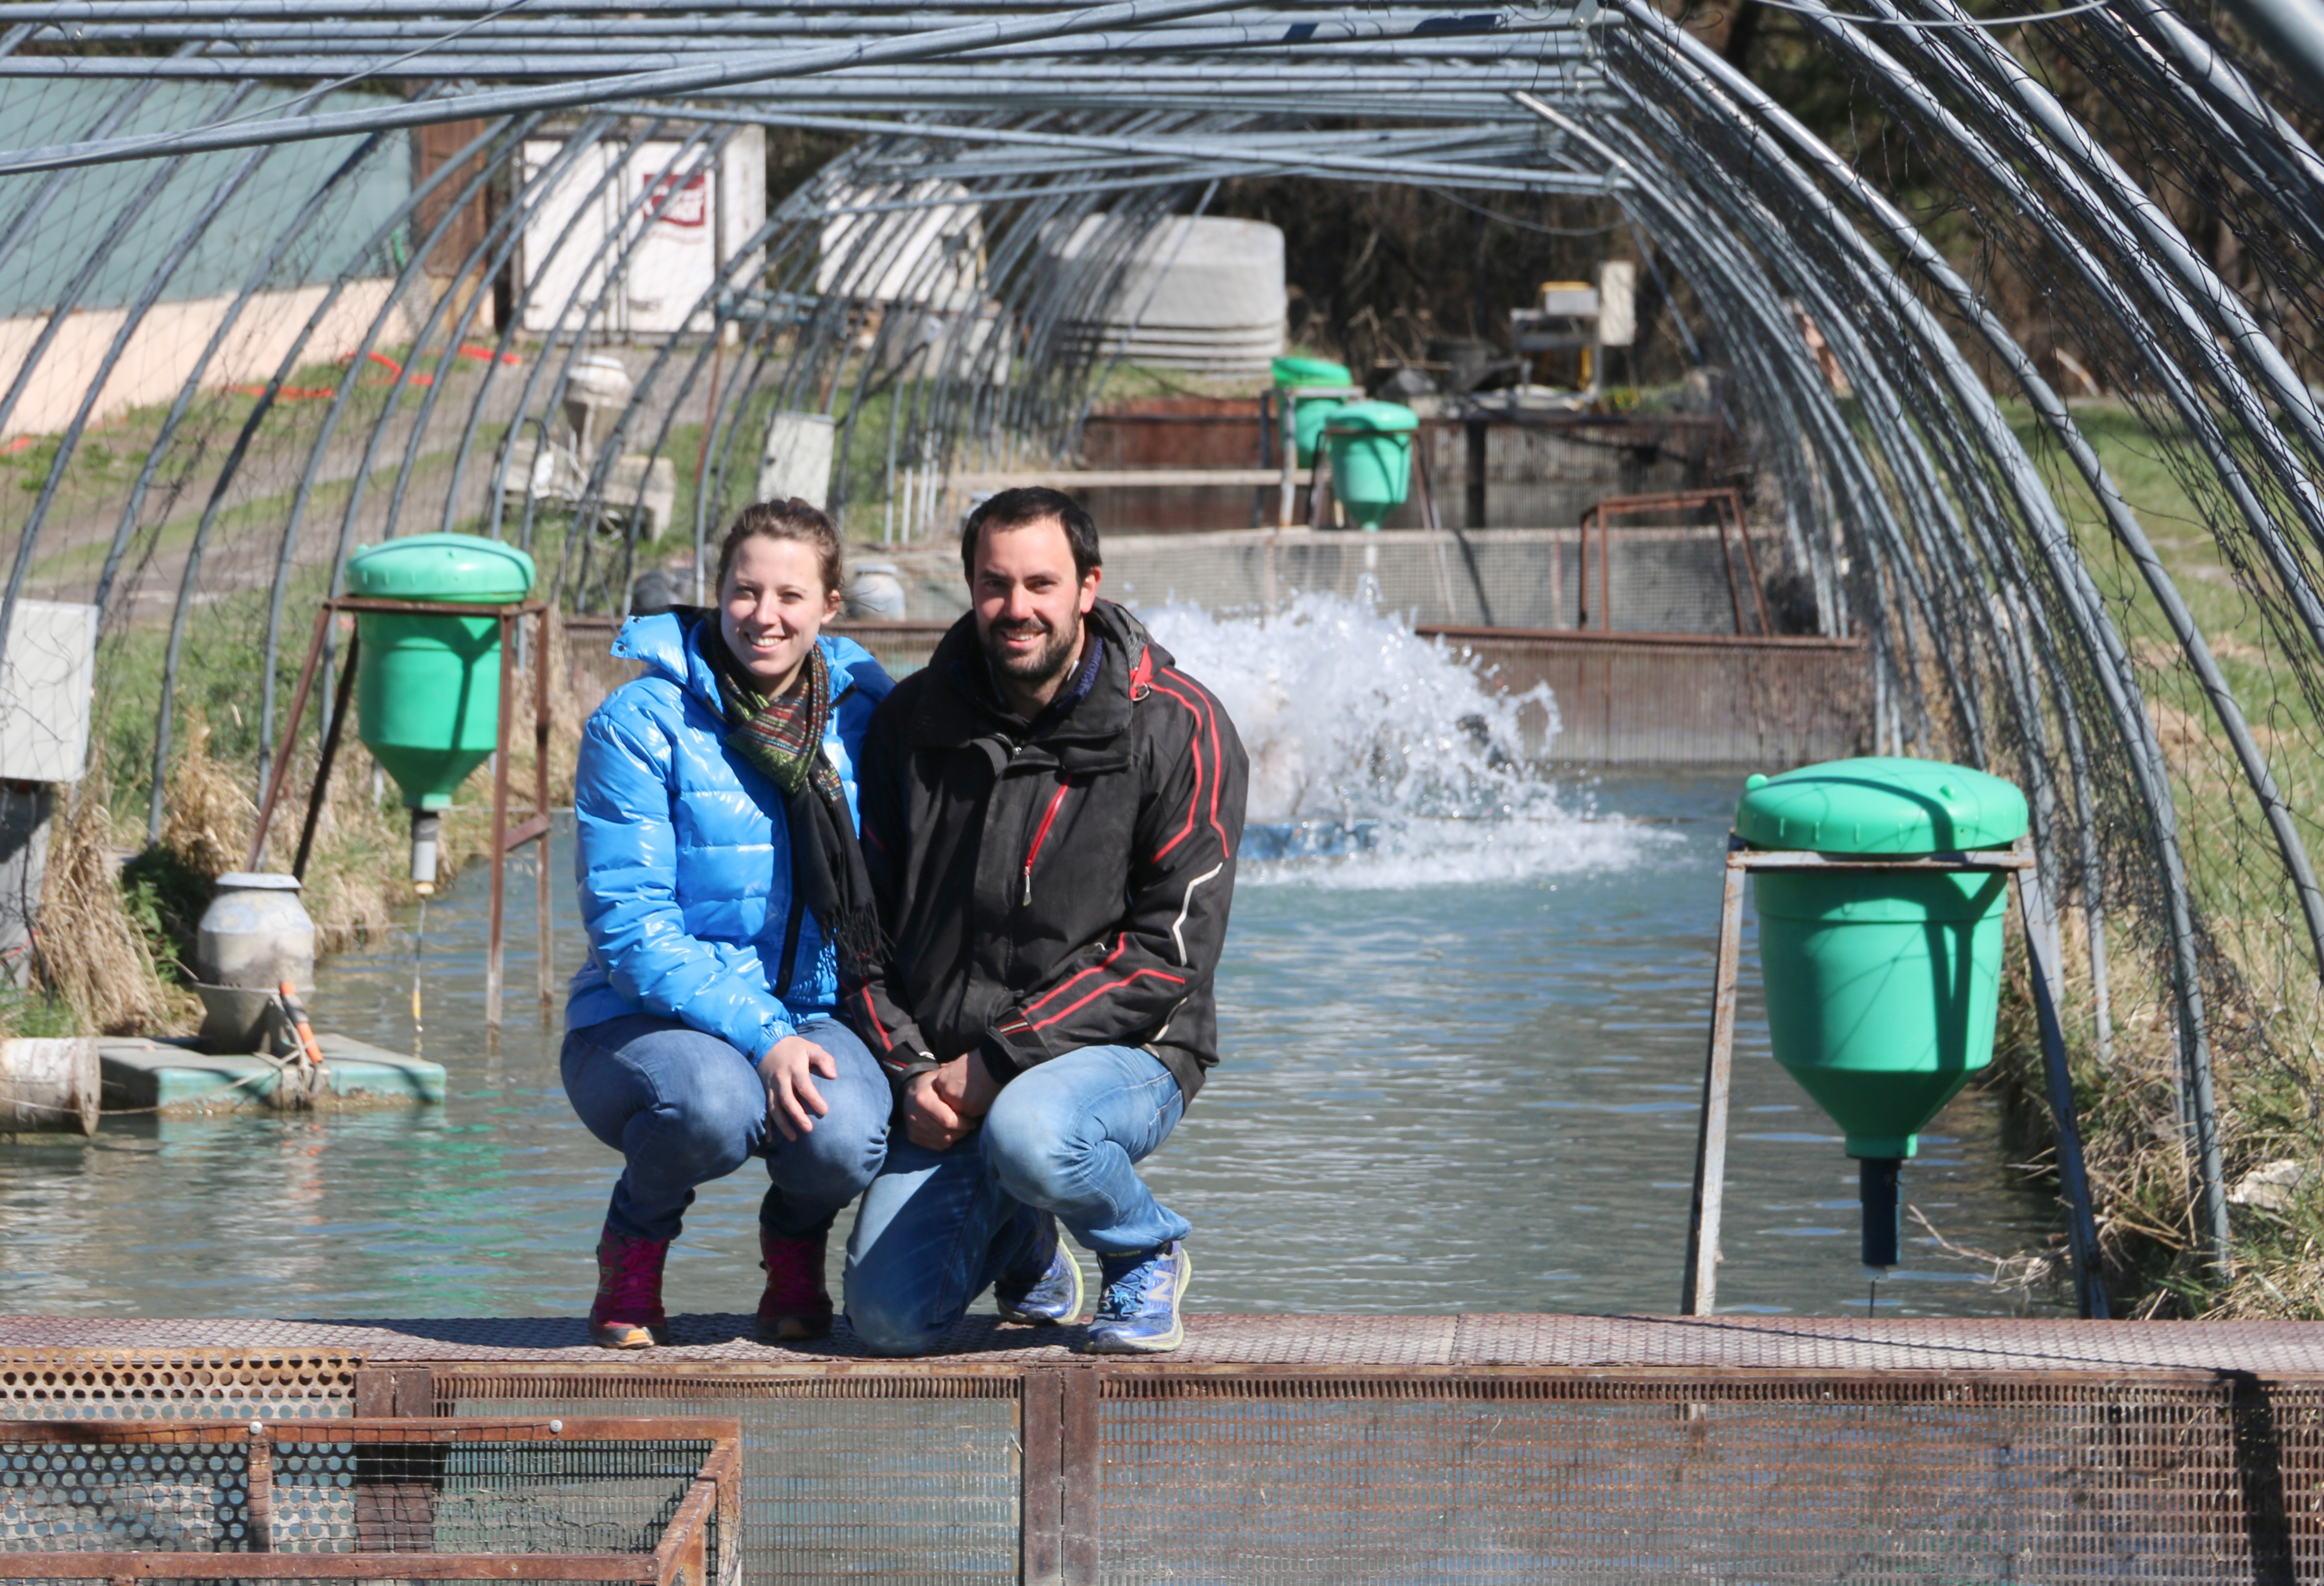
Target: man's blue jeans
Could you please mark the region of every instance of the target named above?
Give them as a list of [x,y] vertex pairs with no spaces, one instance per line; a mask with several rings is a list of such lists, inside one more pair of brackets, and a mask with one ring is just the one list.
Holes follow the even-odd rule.
[[801,1239],[827,1231],[838,1211],[872,1182],[885,1157],[892,1099],[891,1083],[859,1038],[846,1027],[827,1018],[808,1020],[798,1031],[836,1060],[838,1078],[813,1080],[831,1111],[797,1140],[788,1140],[768,1121],[766,1092],[751,1058],[721,1039],[675,1021],[641,1013],[568,1031],[560,1054],[564,1086],[579,1118],[597,1139],[624,1154],[628,1162],[613,1191],[606,1226],[619,1234],[656,1240],[675,1239],[697,1185],[731,1174],[753,1154],[764,1156],[772,1183],[759,1213],[763,1229],[779,1238]]
[[1171,1073],[1153,1056],[1132,1047],[1090,1047],[1073,1051],[1019,1074],[1002,1091],[980,1128],[945,1151],[927,1150],[898,1134],[877,1179],[863,1195],[847,1251],[844,1308],[853,1332],[871,1351],[882,1355],[915,1355],[932,1350],[997,1276],[1029,1249],[1038,1212],[1051,1212],[1079,1241],[1102,1255],[1143,1251],[1185,1236],[1191,1225],[1157,1201],[1132,1167],[1166,1140],[1183,1113],[1184,1100]]

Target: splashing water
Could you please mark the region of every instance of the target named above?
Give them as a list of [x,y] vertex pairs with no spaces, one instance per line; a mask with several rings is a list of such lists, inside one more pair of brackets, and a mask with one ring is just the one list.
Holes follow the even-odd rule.
[[1602,816],[1554,782],[1523,753],[1527,713],[1546,720],[1544,742],[1557,731],[1556,703],[1545,684],[1514,696],[1494,691],[1464,658],[1371,606],[1328,593],[1304,593],[1269,616],[1215,614],[1178,604],[1141,613],[1157,640],[1223,702],[1251,760],[1244,881],[1385,888],[1526,881],[1555,874],[1625,868],[1664,841],[1664,834],[1618,816]]

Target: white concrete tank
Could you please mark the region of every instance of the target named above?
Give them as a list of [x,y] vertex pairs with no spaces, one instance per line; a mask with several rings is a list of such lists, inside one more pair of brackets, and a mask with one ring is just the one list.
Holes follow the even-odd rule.
[[1039,268],[1060,276],[1072,270],[1108,272],[1110,265],[1128,254],[1094,312],[1065,320],[1060,331],[1070,342],[1091,344],[1102,358],[1119,354],[1128,363],[1220,375],[1265,374],[1286,344],[1286,299],[1283,233],[1268,223],[1229,218],[1176,217],[1164,218],[1123,251],[1118,227],[1110,217],[1092,216],[1070,231],[1044,237]]

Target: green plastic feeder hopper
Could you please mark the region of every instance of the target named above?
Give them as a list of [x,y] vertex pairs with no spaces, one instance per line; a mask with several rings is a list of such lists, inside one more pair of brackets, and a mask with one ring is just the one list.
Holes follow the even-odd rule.
[[[1917,1150],[1917,1134],[1992,1056],[2003,949],[2006,878],[2000,872],[1897,873],[1760,871],[1754,878],[1771,1043],[1775,1058],[1845,1132],[1847,1154],[1860,1160],[1865,1265],[1877,1273],[1895,1265],[1900,1240],[1897,1171]],[[1934,761],[1863,757],[1806,767],[1774,778],[1750,777],[1738,811],[1736,832],[1750,848],[1847,855],[1910,855],[2009,848],[2028,831],[2027,801],[2015,786],[1983,772]]]
[[[412,814],[412,879],[424,894],[434,890],[440,815],[463,780],[496,746],[500,694],[500,629],[496,617],[365,613],[357,615],[360,641],[357,699],[361,739],[398,785]],[[348,593],[369,598],[496,605],[521,601],[530,590],[536,571],[530,556],[512,546],[469,534],[438,533],[401,538],[357,552],[347,564]]]
[[[1321,359],[1303,356],[1280,356],[1272,361],[1273,385],[1278,390],[1311,386],[1348,388],[1355,384],[1351,372],[1344,365]],[[1299,467],[1312,467],[1319,438],[1330,416],[1342,405],[1342,398],[1312,397],[1296,399],[1294,405],[1295,461]]]
[[1376,531],[1389,512],[1407,499],[1417,417],[1410,409],[1393,403],[1368,401],[1343,404],[1332,416],[1323,434],[1330,450],[1333,493],[1361,529]]

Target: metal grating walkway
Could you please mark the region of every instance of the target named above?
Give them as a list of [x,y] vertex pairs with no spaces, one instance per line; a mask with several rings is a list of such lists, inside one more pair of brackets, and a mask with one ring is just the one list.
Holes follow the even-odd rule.
[[[1854,1320],[1515,1314],[1378,1315],[1201,1314],[1188,1317],[1188,1344],[1167,1360],[1176,1367],[1307,1367],[1333,1372],[1484,1367],[1817,1371],[2195,1371],[2324,1377],[2324,1323],[2098,1323],[2066,1320]],[[327,1322],[262,1319],[187,1320],[0,1316],[0,1351],[197,1349],[355,1354],[373,1363],[458,1361],[605,1363],[577,1317]],[[868,1362],[873,1360],[842,1330],[823,1347],[771,1347],[752,1342],[748,1314],[696,1314],[673,1318],[673,1347],[622,1358],[661,1365],[699,1361]],[[882,1361],[879,1369],[900,1372],[1074,1362],[1074,1327],[1047,1333],[971,1316],[936,1354],[919,1361]]]
[[870,1359],[843,1336],[819,1351],[751,1343],[746,1316],[679,1318],[675,1348],[616,1355],[591,1349],[569,1317],[359,1323],[0,1318],[0,1417],[722,1416],[742,1428],[741,1564],[746,1581],[1252,1582],[1271,1586],[1458,1582],[2209,1581],[2324,1583],[2324,1324],[1722,1319],[1534,1315],[1388,1316],[1210,1315],[1194,1319],[1187,1348],[1166,1359],[1093,1360],[1068,1351],[1075,1330],[1044,1334],[972,1318],[945,1353],[908,1362]]

